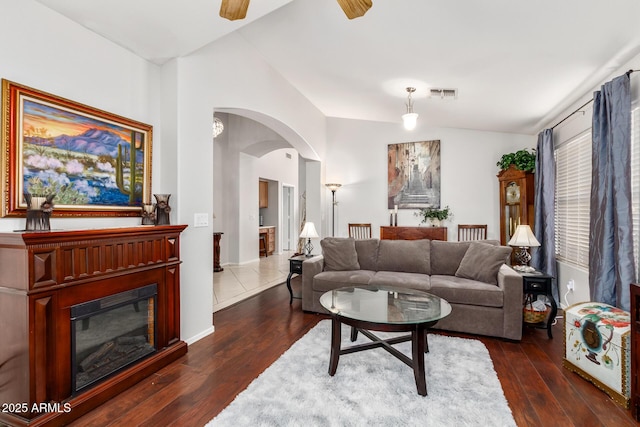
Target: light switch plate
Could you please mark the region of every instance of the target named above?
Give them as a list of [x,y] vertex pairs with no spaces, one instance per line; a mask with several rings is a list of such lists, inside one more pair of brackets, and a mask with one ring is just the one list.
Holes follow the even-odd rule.
[[206,213],[195,213],[194,216],[194,227],[208,227],[209,223],[208,218],[208,214]]

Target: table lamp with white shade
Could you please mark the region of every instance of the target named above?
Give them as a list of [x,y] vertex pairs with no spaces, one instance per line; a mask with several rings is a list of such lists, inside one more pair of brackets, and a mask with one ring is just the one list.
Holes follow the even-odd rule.
[[311,243],[311,238],[318,238],[319,236],[313,223],[314,222],[306,222],[301,233],[299,237],[305,239],[307,239],[307,243],[305,243],[304,248],[304,252],[306,257],[311,257],[312,255],[313,246]]
[[533,271],[533,269],[528,265],[531,259],[531,256],[529,252],[529,247],[539,247],[540,243],[535,237],[529,225],[519,225],[516,230],[513,236],[508,243],[509,246],[517,247],[518,248],[515,253],[515,259],[521,265],[513,267],[517,270],[524,271]]

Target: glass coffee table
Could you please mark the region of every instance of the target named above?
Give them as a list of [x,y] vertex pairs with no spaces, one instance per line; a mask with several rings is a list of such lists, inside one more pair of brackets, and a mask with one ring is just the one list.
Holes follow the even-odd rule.
[[[381,347],[413,369],[418,393],[423,396],[427,395],[424,359],[424,353],[428,351],[427,330],[451,312],[451,306],[446,300],[425,292],[400,287],[363,285],[342,288],[326,292],[320,298],[321,305],[332,313],[332,337],[329,373],[332,377],[336,371],[340,355]],[[341,349],[341,323],[351,326],[351,342],[356,341],[358,332],[369,338],[371,342]],[[412,357],[410,358],[391,345],[407,341],[412,341]],[[381,339],[369,331],[396,332],[411,332],[410,334],[388,339]]]

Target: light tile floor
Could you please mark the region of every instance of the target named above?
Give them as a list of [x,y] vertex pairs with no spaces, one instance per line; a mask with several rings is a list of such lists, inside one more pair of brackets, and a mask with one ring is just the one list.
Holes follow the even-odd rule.
[[224,271],[214,273],[213,285],[214,289],[213,306],[214,312],[229,306],[285,281],[289,273],[289,259],[295,253],[291,251],[260,258],[261,260],[241,265],[223,265]]

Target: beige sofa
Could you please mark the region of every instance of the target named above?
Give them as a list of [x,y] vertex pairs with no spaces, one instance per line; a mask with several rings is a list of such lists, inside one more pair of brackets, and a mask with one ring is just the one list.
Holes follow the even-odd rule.
[[342,287],[369,284],[400,286],[429,292],[447,300],[452,306],[451,314],[437,323],[436,328],[440,329],[519,340],[522,333],[522,304],[523,292],[522,277],[505,263],[511,252],[511,248],[500,246],[496,241],[466,242],[451,242],[431,240],[380,240],[376,239],[358,240],[347,238],[326,238],[321,241],[323,254],[304,261],[302,279],[302,307],[305,311],[328,313],[319,303],[320,296],[327,291]]

